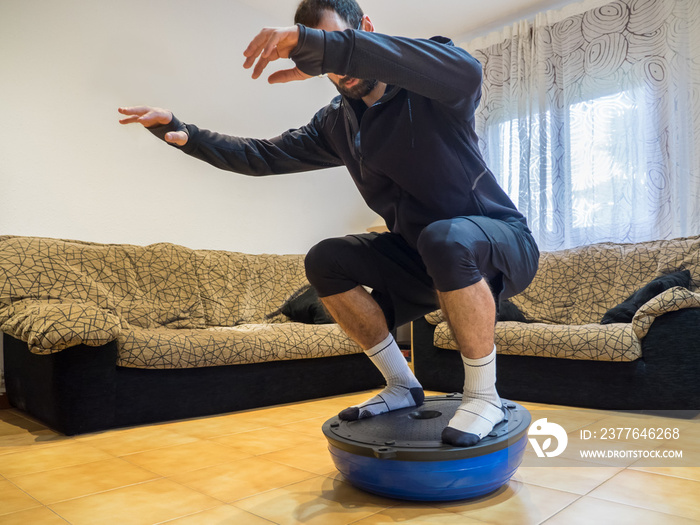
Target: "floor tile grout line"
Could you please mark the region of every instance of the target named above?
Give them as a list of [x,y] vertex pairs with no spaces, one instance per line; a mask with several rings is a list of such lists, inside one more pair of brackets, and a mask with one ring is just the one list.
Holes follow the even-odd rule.
[[49,509],[51,506],[73,501],[85,498],[96,496],[103,494],[136,486],[161,481],[166,478],[160,477],[154,479],[146,480],[116,487],[78,496],[57,501],[50,503],[42,504]]
[[172,477],[195,473],[196,472],[205,470],[220,466],[239,462],[257,458],[266,461],[304,472],[318,476],[318,474],[300,468],[282,464],[266,458],[261,458],[258,456],[250,456],[234,460],[224,461],[207,466],[194,469],[190,471],[184,472],[180,472],[170,475],[164,477],[171,479]]
[[[526,485],[530,485],[542,488],[559,491],[581,496],[581,497],[586,496],[614,477],[627,468],[628,467],[618,467],[606,465],[593,464],[574,468],[616,468],[620,470],[606,479],[597,484],[586,492],[582,494],[558,488],[553,488],[550,486],[542,485],[532,481],[514,480]],[[571,467],[550,467],[555,468],[569,469]],[[517,475],[517,468],[516,473]]]
[[[73,442],[69,439],[60,439],[58,440],[49,440],[45,442],[34,442],[31,444],[23,444],[13,445],[10,447],[17,449],[17,450],[8,450],[6,451],[2,450],[2,445],[0,445],[0,457],[5,456],[9,454],[13,454],[17,452],[24,452],[27,450],[19,450],[20,449],[28,447],[45,448],[49,448],[61,445],[68,442]],[[0,437],[0,444],[2,441],[2,437]]]
[[[700,483],[700,479],[693,478],[684,476],[683,475],[664,472],[660,472],[654,471],[644,470],[644,467],[628,467],[625,469],[637,472],[641,472],[649,474],[664,476],[671,478]],[[697,469],[700,473],[700,467],[675,467],[678,468],[690,468]],[[649,468],[657,468],[655,467],[646,467]]]
[[558,510],[553,514],[538,523],[537,525],[544,525],[550,520],[551,520],[561,513],[563,512],[585,496],[581,495],[580,496],[566,505],[562,508]]
[[[200,439],[209,439],[209,440],[223,437],[235,435],[248,432],[252,432],[274,428],[281,428],[281,425],[262,425],[262,426],[251,429],[244,430],[236,432],[232,432],[223,434],[218,434],[210,435]],[[284,424],[294,424],[301,423],[313,419],[317,419],[317,417],[306,418],[306,419],[289,422]],[[186,433],[187,432],[180,432],[176,429],[171,429],[171,431],[180,435],[191,437],[197,437]]]
[[[9,483],[15,488],[36,502],[36,506],[21,510],[22,511],[15,511],[18,512],[22,512],[26,510],[30,510],[34,509],[47,506],[41,502],[36,498],[17,485],[10,479],[4,479]],[[16,512],[5,513],[7,514],[0,513],[0,518],[10,515],[15,513]]]
[[196,516],[203,513],[217,508],[224,507],[231,507],[243,512],[245,512],[251,515],[264,520],[274,525],[280,525],[279,523],[275,522],[246,510],[236,507],[231,504],[224,503],[224,504],[195,512],[163,521],[152,524],[153,525],[166,525],[180,519],[190,517]]
[[[636,472],[641,472],[627,467],[614,475],[597,487],[585,495],[589,497],[607,502],[647,511],[670,515],[676,517],[681,517],[685,518],[685,516],[678,514],[674,514],[635,504],[627,503],[612,499],[607,499],[603,497],[590,495],[590,493],[602,487],[606,483],[621,475],[628,470]],[[655,473],[644,472],[644,474],[655,475],[660,475]],[[686,480],[683,478],[675,478],[678,479],[682,479],[685,481],[696,481],[694,480]]]
[[216,466],[241,460],[249,459],[254,456],[249,456],[251,457],[246,457],[235,460],[218,462],[203,467],[199,466],[190,470],[185,470],[170,474],[164,474],[156,472],[151,468],[143,466],[128,460],[124,457],[120,458],[125,460],[131,465],[145,470],[155,475],[166,479],[170,479],[175,476],[187,475],[197,471],[206,469],[211,468]]
[[546,525],[547,522],[552,519],[583,498],[588,498],[607,503],[611,503],[622,506],[654,513],[661,514],[671,517],[678,518],[678,517],[687,518],[684,516],[654,509],[632,505],[613,500],[609,500],[599,497],[593,496],[588,493],[583,495],[570,503],[558,511],[554,514],[538,524],[539,525]]
[[72,463],[64,465],[57,467],[50,468],[37,471],[20,474],[9,477],[5,474],[1,474],[4,478],[10,480],[13,478],[17,478],[25,476],[41,474],[46,472],[50,472],[61,469],[81,466],[108,460],[113,459],[120,459],[119,457],[114,455],[107,452],[96,449],[97,450],[104,453],[109,455],[111,457],[101,459],[82,462]]
[[608,503],[611,503],[631,508],[664,515],[671,517],[677,518],[692,519],[687,517],[680,514],[676,514],[665,511],[629,504],[614,500],[610,500],[595,496],[587,496],[589,498]]
[[[217,440],[231,436],[237,436],[239,433],[222,436],[212,438],[208,438],[205,440],[215,443],[229,447],[235,448],[235,446],[222,443]],[[302,445],[310,442],[319,440],[321,436],[316,437],[306,434],[294,433],[306,438],[308,438],[298,444]],[[294,445],[278,450],[287,450],[294,447],[299,445]],[[280,427],[269,427],[274,429],[278,429]],[[250,431],[252,432],[258,432],[257,431]],[[244,432],[240,434],[246,433]]]
[[[586,492],[585,494],[581,495],[581,497],[588,497],[594,491],[598,489],[611,480],[625,471],[629,467],[621,467],[619,471],[615,473],[614,474]],[[598,468],[596,467],[588,467],[591,468]]]
[[44,506],[46,509],[54,514],[62,520],[69,524],[71,524],[71,523],[68,519],[49,507],[48,506]]
[[352,525],[360,521],[368,519],[381,513],[392,508],[395,508],[395,506],[391,506],[377,511],[368,515],[357,519],[347,523],[344,525]]
[[[544,489],[560,492],[577,496],[581,497],[589,493],[581,494],[570,490],[566,490],[561,488],[554,488],[550,486],[536,483],[531,481],[513,480],[524,485]],[[599,485],[590,490],[595,490]],[[606,480],[600,483],[602,484],[608,480]]]
[[209,511],[213,509],[219,508],[227,505],[224,503],[217,505],[213,505],[210,507],[186,514],[151,524],[152,525],[163,525],[180,519],[198,515],[198,514]]
[[[293,485],[324,476],[312,472],[304,471],[300,469],[296,469],[308,474],[312,474],[313,475],[305,479],[291,482],[278,487],[276,487],[258,492],[240,499],[232,500],[222,500],[196,488],[175,480],[170,477],[165,478],[172,482],[203,495],[220,501],[224,505],[233,505],[237,502],[277,490],[286,488]],[[203,470],[224,464],[222,462],[221,464],[215,465],[201,469],[196,470]],[[288,467],[292,469],[296,467]],[[174,475],[178,476],[179,474]]]

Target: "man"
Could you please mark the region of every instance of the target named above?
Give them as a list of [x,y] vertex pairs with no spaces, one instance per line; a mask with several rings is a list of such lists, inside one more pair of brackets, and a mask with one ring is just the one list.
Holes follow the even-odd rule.
[[322,241],[310,250],[305,260],[308,279],[335,320],[362,348],[386,378],[387,387],[370,400],[340,412],[339,418],[353,420],[423,403],[424,395],[389,330],[441,307],[448,320],[462,354],[465,371],[463,402],[441,435],[443,442],[457,446],[473,446],[504,418],[495,383],[494,330],[497,300],[522,292],[534,276],[538,261],[538,250],[525,221],[485,165],[478,148],[473,115],[480,99],[481,67],[475,59],[447,39],[415,40],[379,34],[354,0],[303,0],[297,9],[294,27],[262,29],[244,52],[246,69],[253,67],[253,78],[259,78],[269,61],[290,58],[296,66],[270,75],[269,83],[285,83],[326,73],[341,94],[318,112],[308,125],[266,141],[226,136],[181,123],[169,111],[148,107],[120,108],[123,123],[139,122],[184,152],[220,168],[250,175],[296,172],[345,164],[368,206],[384,218],[391,233],[354,235]]

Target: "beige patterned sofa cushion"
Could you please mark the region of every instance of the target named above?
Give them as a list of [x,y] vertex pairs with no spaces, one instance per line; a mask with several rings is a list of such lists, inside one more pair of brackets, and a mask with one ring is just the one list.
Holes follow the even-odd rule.
[[521,310],[528,320],[545,323],[582,325],[600,322],[606,311],[658,276],[684,268],[690,271],[693,277],[700,275],[700,236],[687,238],[631,244],[604,243],[554,252],[545,252],[541,254],[538,272],[529,287],[511,300]]
[[267,320],[266,315],[279,309],[286,299],[307,283],[302,255],[271,255],[267,254],[255,255],[232,252],[200,250],[196,252],[196,274],[200,284],[201,298],[204,309],[207,326],[231,326],[243,323],[282,322],[288,320],[282,315]]
[[32,352],[38,354],[50,354],[74,346],[85,344],[92,346],[99,346],[114,340],[121,330],[121,323],[118,317],[92,304],[71,302],[62,302],[58,300],[37,301],[26,299],[5,306],[4,322],[0,321],[0,330],[16,338],[27,342]]
[[55,299],[80,303],[91,303],[97,308],[105,309],[131,325],[146,328],[165,326],[173,328],[197,328],[206,326],[204,312],[198,290],[193,251],[179,246],[162,243],[144,247],[125,245],[109,245],[28,237],[0,237],[0,304],[8,304],[23,297],[41,300]]
[[646,335],[656,317],[671,312],[686,308],[700,308],[700,293],[694,292],[682,287],[675,287],[661,293],[644,304],[636,313],[633,319],[632,324],[636,336],[641,339]]
[[[528,324],[513,322],[499,322],[496,328],[496,344],[499,354],[532,356],[605,361],[632,361],[641,357],[641,346],[631,324],[585,325],[556,325],[541,323]],[[442,322],[435,327],[434,343],[437,347],[457,350],[457,345],[446,322]]]
[[[682,308],[700,308],[700,294],[681,287],[672,288],[653,298],[639,309],[631,323],[599,325],[605,312],[657,277],[683,268],[689,270],[692,277],[700,276],[700,236],[687,238],[632,244],[603,243],[555,252],[541,253],[539,270],[531,284],[524,292],[510,299],[531,323],[499,322],[496,327],[496,342],[499,353],[504,354],[612,361],[632,361],[641,357],[641,342],[657,316]],[[436,325],[434,345],[441,348],[457,349],[456,343],[442,313],[438,310],[426,316],[427,321]]]
[[118,336],[119,356],[118,365],[123,367],[170,369],[257,363],[274,361],[335,356],[362,352],[361,348],[345,336],[338,325],[309,325],[298,323],[254,323],[228,327],[215,327],[193,330],[186,329],[174,330],[165,328],[124,330]]

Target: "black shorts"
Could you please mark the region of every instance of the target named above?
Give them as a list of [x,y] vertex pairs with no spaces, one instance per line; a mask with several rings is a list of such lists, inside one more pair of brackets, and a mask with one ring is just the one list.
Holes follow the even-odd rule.
[[306,276],[321,297],[342,293],[361,285],[371,288],[373,297],[383,311],[390,328],[405,324],[439,308],[436,290],[445,292],[466,287],[486,277],[497,303],[500,299],[510,297],[524,290],[533,278],[537,268],[539,253],[529,230],[521,221],[514,219],[502,220],[480,217],[462,217],[434,223],[425,228],[418,239],[417,247],[413,248],[399,235],[391,233],[377,233],[359,234],[324,240],[310,250],[306,258]]

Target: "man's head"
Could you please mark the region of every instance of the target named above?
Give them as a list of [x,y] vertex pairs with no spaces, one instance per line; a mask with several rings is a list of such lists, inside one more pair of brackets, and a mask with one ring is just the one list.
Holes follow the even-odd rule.
[[322,16],[325,11],[335,12],[346,25],[343,29],[350,28],[354,29],[358,27],[365,14],[355,0],[302,0],[298,6],[294,20],[294,24],[300,24],[314,28],[318,28],[321,22]]
[[[352,29],[374,31],[373,26],[369,18],[365,16],[362,10],[355,0],[302,0],[298,7],[295,15],[294,22],[308,27],[330,31],[342,31],[346,29]],[[347,76],[342,77],[332,74],[327,74],[330,80],[341,94],[352,99],[361,99],[369,94],[378,84],[377,79],[358,79]]]

